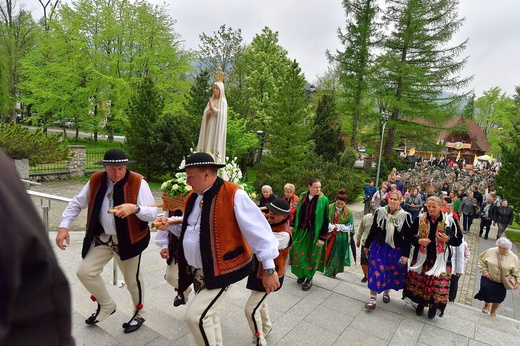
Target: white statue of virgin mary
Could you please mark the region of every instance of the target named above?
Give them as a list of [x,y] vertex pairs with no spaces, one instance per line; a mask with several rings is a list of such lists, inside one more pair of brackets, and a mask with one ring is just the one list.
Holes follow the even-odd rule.
[[224,85],[222,81],[218,81],[213,84],[213,93],[206,106],[203,113],[202,123],[200,129],[197,150],[207,152],[213,154],[217,163],[226,163],[226,146],[227,124],[227,101],[225,96]]

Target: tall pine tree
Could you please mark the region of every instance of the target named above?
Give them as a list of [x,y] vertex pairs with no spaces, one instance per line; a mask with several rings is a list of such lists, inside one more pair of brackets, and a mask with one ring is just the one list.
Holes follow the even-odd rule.
[[137,161],[142,173],[150,180],[154,174],[162,170],[162,153],[156,149],[158,140],[155,133],[155,127],[164,108],[164,101],[161,95],[155,86],[152,76],[148,74],[144,76],[137,86],[135,93],[132,95],[127,114],[128,120],[125,125],[126,140],[130,156]]
[[312,152],[312,142],[309,142],[310,129],[308,125],[309,115],[305,93],[305,79],[297,62],[293,61],[279,71],[282,82],[279,87],[279,92],[273,96],[273,120],[266,134],[266,147],[268,154],[262,156],[261,172],[257,176],[258,185],[271,184],[275,191],[283,191],[283,185],[288,182],[296,183],[301,180],[301,169]]
[[335,56],[329,55],[329,59],[339,62],[340,79],[345,106],[345,112],[352,120],[348,123],[352,124],[350,140],[350,146],[356,149],[358,128],[361,118],[368,119],[374,108],[368,92],[368,80],[372,75],[371,70],[374,64],[374,49],[381,37],[379,26],[375,19],[380,11],[377,0],[344,0],[343,5],[346,15],[346,32],[338,31],[338,36],[341,42],[345,47],[344,51],[338,51]]
[[343,151],[345,146],[340,137],[340,128],[341,128],[338,117],[336,113],[334,101],[332,96],[325,94],[320,98],[316,111],[316,115],[312,129],[311,139],[313,139],[315,143],[315,153],[326,161],[337,161],[339,154]]
[[[417,143],[428,139],[428,131],[409,121],[414,118],[426,119],[432,124],[441,124],[458,112],[453,107],[459,102],[457,97],[447,97],[442,91],[454,91],[466,86],[471,79],[457,75],[464,68],[467,58],[457,60],[458,55],[464,51],[467,41],[454,46],[449,45],[454,34],[462,26],[463,20],[458,18],[458,0],[389,0],[383,18],[383,25],[391,30],[382,43],[383,54],[378,60],[376,83],[372,85],[380,99],[379,103],[391,113],[384,155],[389,156],[393,151],[394,143],[400,136],[413,137]],[[435,139],[429,138],[430,142]]]

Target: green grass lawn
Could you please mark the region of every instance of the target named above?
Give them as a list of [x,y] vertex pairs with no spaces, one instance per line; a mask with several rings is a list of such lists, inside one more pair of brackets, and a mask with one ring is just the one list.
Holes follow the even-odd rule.
[[520,242],[520,231],[518,230],[512,230],[510,229],[505,231],[506,237],[513,242]]
[[113,148],[122,148],[124,151],[125,144],[121,142],[108,141],[104,140],[99,140],[96,142],[91,138],[80,138],[78,139],[70,137],[67,137],[67,141],[69,145],[83,145],[89,150],[107,150]]

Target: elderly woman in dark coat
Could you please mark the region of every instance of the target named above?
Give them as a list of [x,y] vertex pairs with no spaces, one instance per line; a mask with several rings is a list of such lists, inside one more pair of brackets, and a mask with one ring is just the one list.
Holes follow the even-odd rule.
[[[506,238],[502,237],[496,241],[497,247],[490,248],[486,250],[479,255],[479,270],[481,274],[480,289],[474,298],[485,302],[482,312],[487,314],[489,312],[491,317],[496,318],[496,312],[500,305],[506,297],[506,290],[502,282],[502,276],[512,275],[516,277],[517,281],[520,280],[520,261],[516,255],[510,250],[512,247],[512,242]],[[502,273],[500,273],[499,262],[502,269]],[[518,290],[518,282],[514,288]]]

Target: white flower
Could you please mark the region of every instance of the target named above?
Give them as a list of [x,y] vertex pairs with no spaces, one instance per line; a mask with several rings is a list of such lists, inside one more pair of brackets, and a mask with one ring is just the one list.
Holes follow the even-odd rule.
[[161,186],[161,190],[163,190],[167,187],[168,183],[168,181],[164,182],[163,182]]
[[192,190],[192,186],[190,185],[186,185],[185,187],[186,191],[191,191]]
[[174,184],[172,187],[172,190],[178,190],[179,187],[178,184]]

